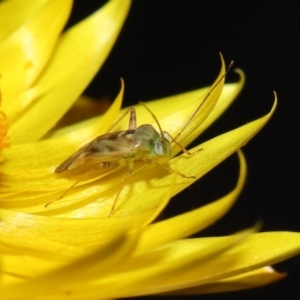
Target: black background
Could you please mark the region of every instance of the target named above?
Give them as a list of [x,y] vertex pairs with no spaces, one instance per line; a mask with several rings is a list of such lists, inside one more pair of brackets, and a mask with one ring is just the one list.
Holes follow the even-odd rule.
[[[197,140],[197,144],[236,127],[244,124],[267,113],[273,104],[273,90],[278,91],[279,103],[276,113],[269,123],[243,150],[246,155],[249,166],[247,185],[235,206],[225,217],[212,227],[199,234],[199,236],[225,235],[253,225],[258,220],[263,221],[262,231],[300,231],[299,210],[298,205],[299,199],[296,183],[298,156],[296,115],[299,99],[299,32],[299,13],[296,5],[297,1],[235,1],[165,0],[133,0],[129,15],[121,34],[107,61],[86,92],[96,98],[107,96],[113,99],[119,90],[120,83],[119,78],[124,77],[126,86],[124,106],[128,106],[142,100],[149,100],[194,89],[212,83],[220,70],[220,60],[217,52],[222,51],[227,63],[234,58],[234,66],[243,69],[247,76],[246,86],[237,100],[216,124]],[[190,210],[223,195],[233,187],[237,179],[238,163],[236,156],[233,156],[184,192],[173,199],[166,215],[171,215],[179,211]],[[300,256],[277,265],[276,269],[288,273],[288,277],[282,281],[269,286],[253,290],[224,294],[193,296],[189,299],[250,299],[261,296],[276,296],[282,299],[297,299],[300,274]],[[85,1],[77,0],[68,26],[77,22],[101,6],[105,1]],[[237,77],[232,71],[227,78],[228,82],[236,81]],[[150,296],[146,299],[167,299],[162,297]]]

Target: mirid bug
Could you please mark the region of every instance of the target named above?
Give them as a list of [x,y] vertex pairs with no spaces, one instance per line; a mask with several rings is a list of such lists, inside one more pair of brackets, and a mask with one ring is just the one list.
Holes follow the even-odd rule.
[[[61,173],[65,171],[72,170],[86,164],[91,164],[93,169],[116,168],[127,166],[127,171],[124,177],[122,186],[117,194],[110,211],[109,216],[113,214],[117,201],[127,178],[130,176],[134,168],[134,164],[138,162],[153,164],[168,170],[186,178],[196,178],[193,176],[187,176],[164,165],[157,163],[156,160],[163,157],[170,157],[172,154],[172,143],[176,144],[184,152],[188,155],[194,155],[177,142],[178,138],[190,123],[201,108],[210,94],[225,77],[234,62],[231,62],[229,68],[215,84],[201,102],[197,108],[178,134],[173,138],[168,132],[163,131],[156,117],[144,103],[141,103],[150,113],[158,126],[159,132],[150,124],[144,124],[136,127],[136,112],[134,108],[129,108],[114,124],[111,129],[112,130],[125,116],[129,114],[129,125],[127,130],[115,132],[110,132],[106,134],[99,136],[84,146],[64,161],[55,169],[55,173]],[[68,189],[58,200],[62,198],[70,189]],[[77,181],[70,187],[74,187],[77,183]]]

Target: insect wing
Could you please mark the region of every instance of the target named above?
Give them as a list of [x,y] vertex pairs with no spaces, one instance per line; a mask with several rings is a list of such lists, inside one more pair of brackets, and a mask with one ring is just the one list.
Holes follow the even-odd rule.
[[85,145],[67,159],[55,169],[55,173],[60,173],[67,170],[71,170],[88,163],[93,164],[104,162],[109,162],[124,158],[128,156],[133,155],[136,150],[133,145],[132,138],[133,130],[129,130],[106,134],[98,137],[89,143]]
[[[95,140],[94,140],[80,148],[78,151],[73,154],[59,165],[55,170],[55,173],[60,173],[67,170],[72,169],[74,168],[72,167],[71,167],[75,161],[80,160],[84,157],[84,153]],[[75,165],[74,169],[76,167]],[[80,163],[79,165],[81,165]]]

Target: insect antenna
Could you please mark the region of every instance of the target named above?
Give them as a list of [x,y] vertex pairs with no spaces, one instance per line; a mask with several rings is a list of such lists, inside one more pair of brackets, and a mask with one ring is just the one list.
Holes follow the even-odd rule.
[[194,118],[195,116],[199,111],[205,103],[211,94],[212,92],[226,76],[230,70],[234,62],[233,60],[232,60],[229,65],[223,76],[217,81],[206,95],[200,104],[193,113],[189,119],[186,123],[182,128],[178,134],[173,138],[173,140],[177,140],[181,135],[183,131],[184,131]]
[[151,115],[155,121],[159,129],[161,136],[164,137],[163,135],[163,131],[158,120],[151,110],[149,108],[145,103],[140,101],[139,104],[143,105],[146,109]]

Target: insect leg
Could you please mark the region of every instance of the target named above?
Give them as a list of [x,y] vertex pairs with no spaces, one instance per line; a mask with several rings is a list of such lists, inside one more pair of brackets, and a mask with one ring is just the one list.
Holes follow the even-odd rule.
[[111,132],[114,127],[129,113],[130,113],[129,124],[128,130],[132,130],[136,129],[136,112],[134,108],[128,108],[125,112],[112,126],[108,131],[109,132]]
[[126,182],[126,181],[131,174],[133,170],[134,166],[134,162],[133,161],[129,161],[128,164],[128,168],[125,176],[122,180],[122,185],[117,194],[114,201],[109,214],[108,217],[111,217],[113,213],[118,199],[124,186]]
[[[115,168],[119,166],[119,162],[114,161],[110,162],[102,162],[96,165],[87,172],[90,172],[94,170],[106,168]],[[76,180],[70,187],[63,192],[61,196],[60,196],[56,199],[46,204],[45,207],[46,208],[51,204],[56,201],[60,200],[65,197],[67,193],[79,183],[79,180]]]
[[63,194],[56,199],[52,201],[47,203],[45,206],[46,209],[50,204],[52,204],[54,202],[55,202],[63,198],[70,190],[76,186],[79,182],[77,179],[67,190],[65,190]]

